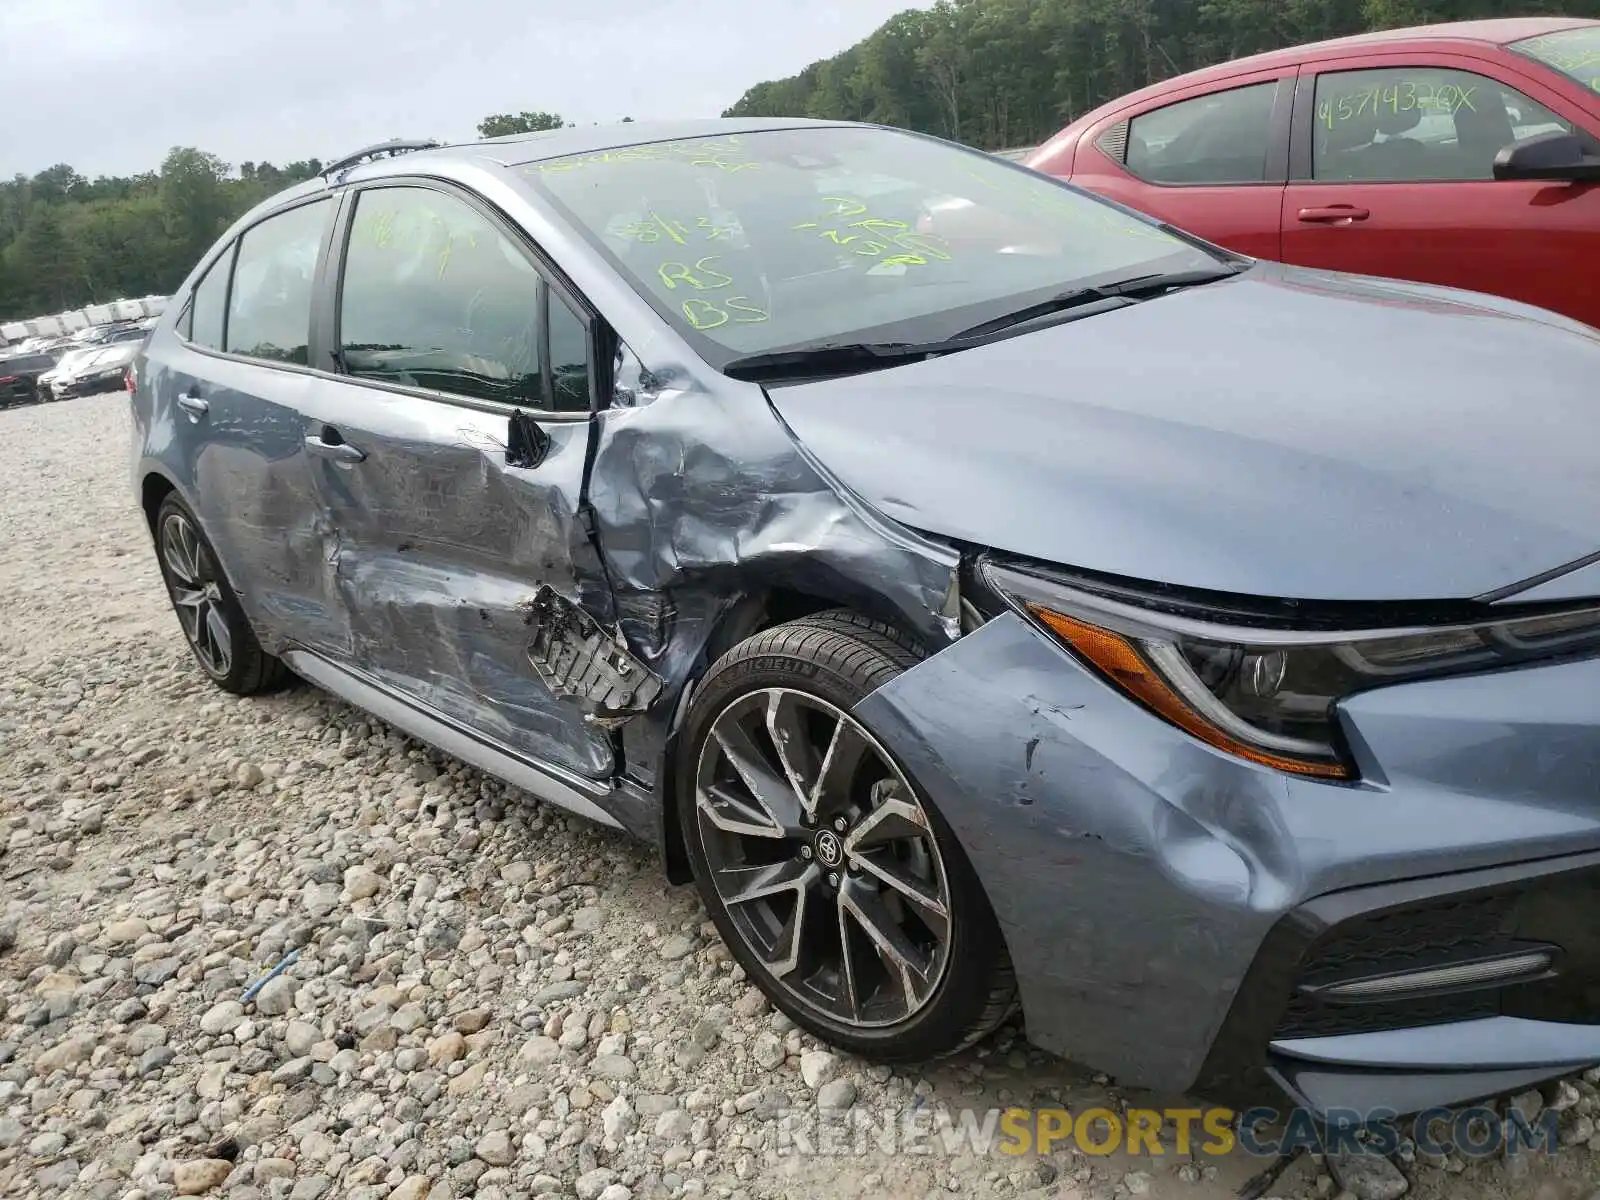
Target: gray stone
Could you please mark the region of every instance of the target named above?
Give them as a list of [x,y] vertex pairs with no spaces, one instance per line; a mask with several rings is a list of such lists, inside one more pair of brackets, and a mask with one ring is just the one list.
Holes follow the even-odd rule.
[[491,1166],[506,1166],[515,1159],[515,1151],[509,1135],[505,1130],[495,1130],[485,1135],[476,1143],[474,1150],[478,1157]]
[[51,1164],[37,1171],[34,1178],[35,1185],[46,1195],[57,1194],[62,1192],[76,1181],[80,1173],[80,1166],[77,1160],[68,1158]]
[[531,995],[529,1003],[535,1007],[541,1007],[552,1003],[581,996],[588,986],[580,981],[572,980],[552,984]]
[[837,1112],[849,1109],[855,1102],[857,1095],[856,1085],[848,1079],[836,1079],[822,1085],[817,1091],[817,1102],[820,1109]]
[[255,1010],[259,1015],[272,1016],[285,1015],[292,1010],[295,983],[287,977],[280,975],[268,981],[255,996],[254,1001]]
[[137,982],[149,986],[158,987],[172,979],[178,972],[182,965],[182,960],[176,957],[166,957],[143,963],[134,970],[134,977]]
[[806,1086],[814,1090],[818,1089],[835,1078],[838,1074],[839,1064],[838,1057],[829,1052],[819,1050],[806,1053],[801,1056],[800,1065],[801,1076]]
[[176,1058],[176,1053],[171,1047],[164,1045],[153,1047],[140,1056],[137,1067],[138,1074],[142,1077],[159,1073]]
[[1355,1153],[1341,1151],[1326,1157],[1325,1163],[1338,1184],[1360,1200],[1397,1200],[1407,1192],[1409,1184],[1406,1178],[1388,1158],[1376,1153]]
[[673,961],[683,959],[693,952],[695,943],[692,938],[679,934],[667,938],[660,947],[660,955],[664,960]]
[[591,1065],[592,1072],[598,1078],[614,1082],[626,1081],[636,1077],[637,1067],[630,1059],[623,1055],[608,1055],[595,1058]]
[[545,1067],[555,1062],[560,1058],[561,1048],[553,1038],[538,1036],[528,1040],[518,1053],[519,1061],[533,1068]]
[[314,1045],[321,1040],[321,1034],[317,1027],[303,1021],[291,1020],[285,1028],[284,1037],[285,1047],[291,1056],[298,1058],[309,1055]]
[[1512,1097],[1509,1101],[1509,1107],[1515,1110],[1531,1125],[1538,1117],[1544,1106],[1544,1099],[1539,1089],[1529,1089]]
[[65,1147],[67,1139],[64,1134],[57,1131],[49,1131],[39,1133],[29,1141],[27,1148],[29,1155],[38,1158],[45,1158],[52,1157],[60,1153]]
[[272,1072],[272,1082],[279,1084],[292,1084],[310,1077],[314,1061],[309,1057],[300,1057],[285,1063]]
[[231,1031],[237,1027],[244,1016],[244,1005],[238,1001],[230,999],[218,1002],[204,1013],[199,1022],[201,1031],[213,1037]]

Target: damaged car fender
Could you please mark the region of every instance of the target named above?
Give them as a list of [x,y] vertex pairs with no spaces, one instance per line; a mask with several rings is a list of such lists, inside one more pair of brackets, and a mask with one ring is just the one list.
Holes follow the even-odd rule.
[[702,379],[684,365],[656,363],[649,369],[626,346],[618,351],[613,405],[598,416],[588,498],[604,568],[615,601],[618,629],[632,653],[663,683],[659,697],[642,719],[623,727],[629,775],[655,792],[661,820],[670,823],[669,765],[652,776],[653,763],[671,763],[669,740],[691,684],[720,653],[765,625],[828,608],[845,606],[893,624],[933,651],[959,637],[959,551],[882,516],[833,478],[790,433],[760,386],[722,378]]

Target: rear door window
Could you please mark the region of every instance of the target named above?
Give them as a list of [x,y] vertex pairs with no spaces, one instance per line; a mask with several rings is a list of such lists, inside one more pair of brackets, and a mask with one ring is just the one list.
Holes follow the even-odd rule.
[[1174,185],[1261,183],[1267,180],[1267,161],[1277,84],[1276,80],[1189,99],[1134,117],[1129,126],[1125,163],[1130,172],[1151,183]]
[[332,202],[324,198],[272,216],[248,230],[241,238],[228,307],[226,350],[251,357],[304,365],[309,362],[309,333],[316,264]]

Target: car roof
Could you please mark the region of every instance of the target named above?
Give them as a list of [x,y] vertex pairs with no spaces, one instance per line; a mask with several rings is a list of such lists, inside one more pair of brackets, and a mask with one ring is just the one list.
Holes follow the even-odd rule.
[[[1502,46],[1525,39],[1577,28],[1600,27],[1600,21],[1558,17],[1525,17],[1466,21],[1381,30],[1299,45],[1240,58],[1170,78],[1123,96],[1095,110],[1095,114],[1164,93],[1176,87],[1205,83],[1253,71],[1291,65],[1310,59],[1370,49],[1468,42],[1486,46]],[[1081,126],[1083,117],[1073,123]]]
[[658,142],[733,135],[796,128],[837,128],[850,122],[790,118],[721,118],[673,121],[634,122],[604,126],[579,127],[522,135],[476,143],[474,148],[507,165],[518,165],[576,154],[584,154]]
[[[364,160],[289,187],[273,195],[240,217],[219,242],[225,242],[266,214],[303,199],[327,193],[332,187],[404,175],[427,174],[428,164],[469,163],[503,169],[575,154],[587,154],[660,142],[790,129],[867,128],[888,129],[871,123],[797,118],[707,118],[671,121],[641,121],[565,128],[417,149]],[[369,148],[375,154],[388,150],[389,143]]]
[[852,122],[795,118],[711,118],[686,120],[632,122],[562,128],[431,147],[352,166],[336,173],[339,182],[351,182],[397,174],[414,174],[419,164],[444,160],[475,160],[507,168],[577,154],[588,154],[654,143],[797,128],[835,128],[859,124]]

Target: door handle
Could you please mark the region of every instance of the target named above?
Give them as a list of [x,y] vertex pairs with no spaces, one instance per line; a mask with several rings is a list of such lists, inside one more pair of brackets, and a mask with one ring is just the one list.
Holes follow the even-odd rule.
[[1297,218],[1303,223],[1342,224],[1368,220],[1370,216],[1370,210],[1352,205],[1336,204],[1335,205],[1301,208]]
[[176,402],[178,406],[196,420],[208,413],[209,409],[209,403],[199,396],[185,393],[178,396]]
[[[357,463],[365,460],[366,454],[356,447],[343,441],[332,427],[324,427],[321,433],[307,435],[305,439],[306,450],[309,455],[346,463]],[[330,434],[334,440],[329,440]]]

